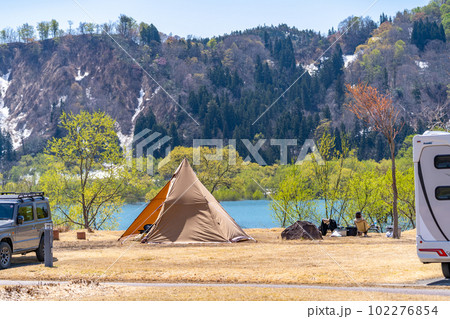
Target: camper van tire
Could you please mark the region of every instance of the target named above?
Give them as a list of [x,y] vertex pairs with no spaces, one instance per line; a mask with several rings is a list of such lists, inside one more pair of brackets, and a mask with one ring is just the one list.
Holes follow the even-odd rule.
[[445,278],[450,278],[450,263],[441,263],[442,267],[442,271]]

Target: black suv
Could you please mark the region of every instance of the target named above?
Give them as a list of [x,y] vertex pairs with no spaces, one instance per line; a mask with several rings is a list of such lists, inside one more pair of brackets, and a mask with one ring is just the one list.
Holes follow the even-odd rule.
[[18,193],[0,192],[0,269],[8,268],[11,264],[11,258],[12,254],[25,254],[34,251],[39,261],[44,261],[44,239],[43,237],[45,224],[52,222],[48,199],[44,197],[44,192]]

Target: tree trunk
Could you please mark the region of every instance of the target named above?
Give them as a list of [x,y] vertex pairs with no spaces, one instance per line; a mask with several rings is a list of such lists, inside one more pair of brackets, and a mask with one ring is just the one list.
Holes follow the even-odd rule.
[[393,201],[393,228],[394,226],[393,234],[393,238],[399,239],[400,237],[398,231],[398,209],[397,211],[398,194],[396,180],[396,174],[395,153],[395,141],[393,140],[388,144],[390,144],[391,158],[392,168],[391,166],[392,174],[392,179]]

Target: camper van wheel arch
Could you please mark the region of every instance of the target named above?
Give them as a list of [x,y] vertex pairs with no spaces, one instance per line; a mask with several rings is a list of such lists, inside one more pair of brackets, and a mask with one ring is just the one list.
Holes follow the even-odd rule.
[[444,263],[440,264],[442,265],[442,271],[445,278],[450,278],[450,263]]

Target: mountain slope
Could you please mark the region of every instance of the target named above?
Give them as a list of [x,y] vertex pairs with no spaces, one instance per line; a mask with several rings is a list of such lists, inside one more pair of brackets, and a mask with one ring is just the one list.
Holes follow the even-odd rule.
[[[447,120],[448,100],[448,44],[445,37],[438,39],[422,39],[423,49],[412,43],[411,37],[420,20],[441,25],[441,12],[435,8],[400,12],[394,18],[382,17],[382,24],[378,25],[369,19],[351,17],[341,23],[337,31],[331,30],[326,37],[311,30],[302,31],[283,25],[276,27],[260,27],[210,39],[182,39],[161,34],[162,41],[145,38],[141,27],[141,38],[119,33],[113,35],[115,41],[105,34],[66,35],[61,37],[28,43],[8,43],[0,46],[0,123],[2,130],[10,133],[14,148],[25,153],[41,151],[47,139],[63,134],[57,126],[60,113],[81,110],[104,111],[118,121],[117,129],[122,145],[129,144],[135,134],[146,128],[171,136],[172,147],[179,144],[192,145],[192,138],[254,139],[259,138],[296,138],[301,145],[305,139],[313,137],[318,124],[330,121],[333,132],[338,138],[343,131],[349,134],[352,146],[359,149],[359,157],[379,160],[387,155],[384,140],[348,113],[344,107],[346,101],[344,84],[364,81],[392,95],[394,102],[402,108],[406,126],[397,142],[402,143],[405,134],[425,130],[427,122]],[[276,161],[279,149],[265,144],[261,151],[269,163]],[[245,156],[248,150],[238,142],[237,150]],[[295,156],[298,150],[292,150],[291,156]]]

